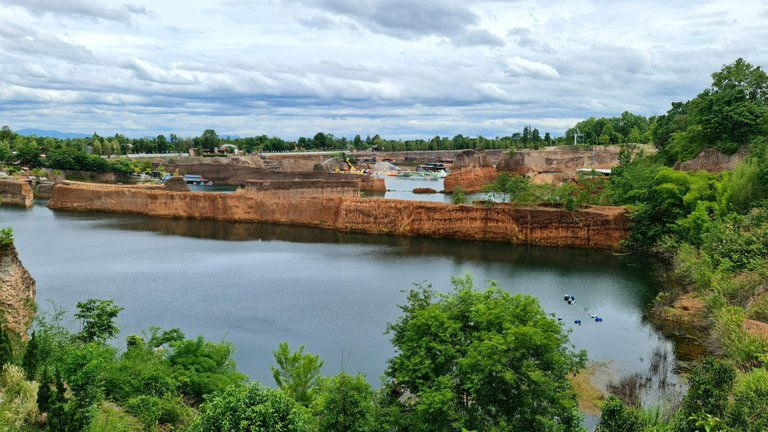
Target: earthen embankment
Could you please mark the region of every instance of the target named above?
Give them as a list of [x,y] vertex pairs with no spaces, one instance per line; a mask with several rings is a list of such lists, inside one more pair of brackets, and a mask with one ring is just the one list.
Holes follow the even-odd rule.
[[175,192],[158,189],[142,189],[124,186],[84,184],[64,182],[56,185],[48,207],[53,209],[129,213],[163,217],[274,223],[316,227],[351,232],[438,237],[571,247],[600,248],[615,248],[627,236],[629,220],[626,209],[613,207],[595,207],[573,211],[553,208],[498,206],[489,207],[410,201],[363,198],[315,197],[289,200],[250,196],[246,193],[224,194],[209,193]]

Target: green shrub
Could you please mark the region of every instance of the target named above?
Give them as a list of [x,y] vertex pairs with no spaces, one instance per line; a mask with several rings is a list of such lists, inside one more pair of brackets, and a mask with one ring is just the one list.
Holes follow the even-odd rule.
[[38,415],[37,401],[38,383],[26,381],[24,372],[20,367],[10,364],[6,364],[3,368],[0,380],[0,430],[9,432],[29,430],[36,420]]
[[148,396],[145,395],[132,398],[125,403],[126,411],[133,415],[143,424],[146,431],[156,431],[160,429],[164,431],[173,430],[185,430],[191,421],[194,415],[194,411],[186,405],[180,399],[172,397],[159,398],[154,396]]
[[768,352],[768,342],[760,336],[751,334],[742,327],[747,314],[743,308],[728,306],[719,310],[715,317],[714,335],[725,349],[727,355],[739,368],[746,369],[762,364],[762,359],[765,352]]
[[144,346],[130,347],[118,360],[109,364],[103,371],[103,379],[106,395],[121,403],[131,398],[141,395],[164,397],[175,395],[178,384],[174,377],[173,371],[168,362],[163,359],[161,355]]
[[452,203],[455,204],[466,204],[467,200],[463,188],[459,187],[456,187],[453,192]]
[[201,336],[194,340],[186,340],[172,344],[172,353],[167,358],[173,370],[174,378],[180,383],[179,389],[194,404],[198,404],[203,401],[204,396],[223,389],[232,385],[240,384],[245,381],[245,376],[237,372],[235,361],[231,358],[233,349],[230,343],[214,343],[205,341]]
[[605,401],[603,406],[601,416],[595,432],[643,432],[643,422],[641,417],[636,408],[628,407],[620,400],[612,396]]
[[11,227],[7,227],[0,230],[0,248],[5,248],[13,245],[14,241],[13,233],[13,229]]
[[689,389],[677,414],[675,421],[677,432],[696,432],[700,429],[695,423],[703,417],[719,419],[723,417],[727,406],[729,394],[732,388],[736,375],[734,368],[727,362],[711,357],[706,357],[698,362],[691,371],[689,377]]
[[312,406],[312,411],[318,423],[320,432],[333,432],[337,431],[358,432],[366,432],[374,430],[376,409],[374,402],[375,393],[362,374],[354,376],[342,372],[334,377],[325,379],[320,382]]
[[748,432],[768,431],[768,371],[764,369],[756,369],[738,377],[734,387],[733,396],[727,415],[727,421],[729,426],[736,430]]
[[211,431],[234,432],[273,432],[277,431],[308,432],[313,429],[308,414],[294,401],[281,391],[263,387],[256,383],[247,387],[233,386],[206,398],[206,402],[201,405],[199,413],[189,430],[193,432],[207,432]]
[[91,417],[90,421],[83,432],[103,432],[107,431],[114,432],[143,432],[144,430],[142,423],[134,417],[120,409],[120,407],[110,403],[104,403],[92,409]]

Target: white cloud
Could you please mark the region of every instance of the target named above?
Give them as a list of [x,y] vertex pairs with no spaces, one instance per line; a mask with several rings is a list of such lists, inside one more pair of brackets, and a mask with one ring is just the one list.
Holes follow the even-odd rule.
[[111,134],[155,135],[159,133],[196,134],[211,126],[222,134],[253,135],[263,133],[291,138],[324,130],[339,136],[379,134],[393,138],[458,134],[495,136],[513,133],[526,125],[559,134],[581,118],[616,115],[626,110],[648,115],[664,113],[672,101],[690,99],[709,84],[711,73],[740,56],[757,65],[768,66],[768,17],[762,0],[745,0],[736,8],[726,1],[636,2],[567,1],[433,0],[305,0],[221,1],[213,3],[208,0],[120,1],[0,0],[0,121],[14,128],[41,127]]
[[516,56],[506,60],[506,69],[509,74],[514,75],[531,75],[542,78],[557,78],[560,76],[557,70],[553,67],[547,64],[529,60]]

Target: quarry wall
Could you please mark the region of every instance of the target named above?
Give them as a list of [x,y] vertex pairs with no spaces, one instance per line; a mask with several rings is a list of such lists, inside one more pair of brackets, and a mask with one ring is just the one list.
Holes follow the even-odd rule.
[[251,196],[246,193],[227,194],[180,192],[124,186],[104,185],[64,182],[56,185],[49,203],[51,209],[129,213],[163,217],[273,223],[316,227],[349,232],[454,238],[552,246],[595,248],[616,248],[627,235],[629,220],[626,209],[614,207],[594,207],[572,211],[543,207],[516,207],[501,205],[490,207],[411,201],[366,198],[316,197],[285,199]]

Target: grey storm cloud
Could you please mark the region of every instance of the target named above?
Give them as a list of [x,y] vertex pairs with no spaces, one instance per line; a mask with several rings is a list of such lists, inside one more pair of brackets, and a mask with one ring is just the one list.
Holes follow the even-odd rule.
[[2,0],[0,3],[13,5],[24,8],[31,14],[36,15],[53,14],[83,18],[95,19],[99,19],[124,23],[130,23],[132,15],[147,15],[148,13],[145,7],[135,5],[125,4],[118,7],[109,7],[98,1],[92,0]]
[[[304,4],[324,11],[344,16],[356,22],[360,27],[375,32],[402,39],[416,39],[428,36],[444,37],[458,46],[474,46],[478,45],[503,46],[505,41],[487,30],[477,27],[479,17],[468,8],[466,3],[453,0],[368,0],[364,1],[348,0],[303,0]],[[307,18],[299,21],[306,24]],[[310,20],[309,24],[317,23]]]

